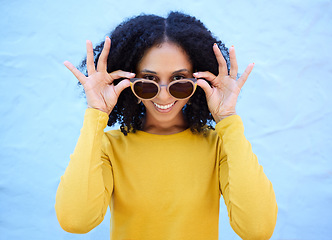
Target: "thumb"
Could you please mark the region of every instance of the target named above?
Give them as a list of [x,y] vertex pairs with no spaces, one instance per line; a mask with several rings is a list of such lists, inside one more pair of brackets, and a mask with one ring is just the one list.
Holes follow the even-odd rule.
[[118,97],[124,89],[130,86],[130,81],[127,79],[125,79],[121,81],[114,87],[115,92],[117,95]]
[[212,94],[213,90],[206,80],[200,79],[197,80],[197,85],[203,89],[206,95],[207,100]]

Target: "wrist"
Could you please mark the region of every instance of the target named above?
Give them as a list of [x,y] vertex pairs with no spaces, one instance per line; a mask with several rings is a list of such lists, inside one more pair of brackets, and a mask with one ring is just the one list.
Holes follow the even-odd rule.
[[233,115],[237,115],[236,112],[231,112],[233,113],[229,113],[220,115],[213,115],[213,117],[216,123],[217,123],[226,118]]

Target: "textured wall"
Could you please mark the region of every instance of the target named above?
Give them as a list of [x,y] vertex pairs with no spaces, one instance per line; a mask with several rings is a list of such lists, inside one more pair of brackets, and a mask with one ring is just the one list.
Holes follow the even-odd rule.
[[[228,46],[235,44],[240,71],[244,71],[247,63],[256,62],[255,67],[241,94],[237,109],[245,124],[247,138],[251,141],[254,150],[274,186],[279,207],[278,222],[272,239],[321,239],[332,239],[332,165],[330,159],[332,151],[332,110],[331,106],[332,74],[331,56],[332,52],[332,4],[331,0],[301,1],[296,0],[268,1],[197,1],[193,0],[127,1],[88,0],[24,1],[1,1],[0,14],[0,158],[0,239],[50,239],[109,239],[109,212],[103,223],[86,235],[75,235],[64,232],[58,224],[54,210],[55,194],[59,180],[68,163],[70,154],[73,150],[81,128],[85,104],[76,85],[76,80],[62,64],[65,59],[78,64],[85,54],[85,40],[89,39],[96,43],[104,39],[105,34],[124,19],[142,12],[148,13],[165,14],[170,10],[182,10],[198,17]],[[220,229],[220,239],[239,239],[229,226],[226,209],[221,200]]]

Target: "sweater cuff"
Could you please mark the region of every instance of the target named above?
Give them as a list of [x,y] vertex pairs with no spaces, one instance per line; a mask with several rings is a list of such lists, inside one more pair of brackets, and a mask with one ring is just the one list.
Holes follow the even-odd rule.
[[96,126],[97,126],[97,129],[105,129],[107,125],[109,117],[105,112],[92,108],[87,108],[85,112],[83,126],[89,127]]
[[238,115],[234,115],[227,117],[216,124],[215,128],[218,133],[222,135],[225,133],[226,129],[233,128],[235,128],[234,127],[239,129],[244,130],[243,123],[241,117]]
[[233,115],[229,116],[225,118],[216,124],[215,129],[219,131],[228,126],[234,123],[235,123],[243,125],[241,117],[238,115]]

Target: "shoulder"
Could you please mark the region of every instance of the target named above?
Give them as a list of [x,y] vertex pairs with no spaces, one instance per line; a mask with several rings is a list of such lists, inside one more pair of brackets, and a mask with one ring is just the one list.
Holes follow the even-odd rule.
[[104,132],[104,134],[102,140],[102,151],[108,154],[109,155],[115,150],[113,149],[118,149],[122,147],[127,145],[128,138],[118,129],[119,130],[111,130]]
[[105,132],[105,137],[111,140],[114,139],[122,139],[126,137],[121,131],[120,129],[115,129],[117,130],[110,130]]
[[189,138],[194,139],[198,141],[207,142],[211,144],[212,143],[217,141],[219,137],[218,138],[218,133],[215,129],[214,127],[208,126],[204,126],[202,129],[202,131],[198,133],[199,132],[194,132],[190,131]]

